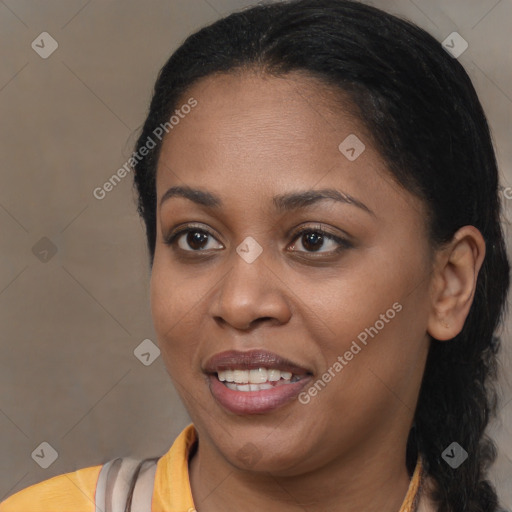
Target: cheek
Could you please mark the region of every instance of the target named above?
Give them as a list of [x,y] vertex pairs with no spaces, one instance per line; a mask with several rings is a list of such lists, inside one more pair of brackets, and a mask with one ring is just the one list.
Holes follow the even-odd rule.
[[185,364],[189,365],[196,348],[197,343],[196,338],[193,334],[201,327],[198,322],[205,318],[204,311],[205,300],[204,293],[193,280],[187,280],[166,268],[155,258],[150,283],[150,292],[151,312],[153,323],[163,357],[169,369]]
[[[306,281],[294,287],[296,295],[301,297],[303,305],[303,314],[310,318],[312,322],[316,322],[322,331],[331,342],[338,337],[345,339],[352,338],[378,320],[380,315],[391,309],[395,302],[401,302],[405,294],[407,280],[401,275],[393,276],[394,270],[388,267],[385,272],[381,271],[382,266],[371,263],[368,259],[355,266],[344,269],[335,276],[325,279],[315,281],[315,285],[311,287],[311,278],[305,277]],[[389,316],[393,316],[395,311],[391,310]],[[306,289],[307,293],[300,292]]]
[[186,323],[187,319],[193,314],[194,310],[204,302],[204,291],[195,279],[186,278],[178,269],[167,262],[165,256],[156,253],[150,280],[150,290],[151,312],[155,324],[155,328],[159,334],[172,334],[175,328],[179,329],[181,323]]
[[[310,309],[318,312],[328,330],[328,336],[315,338],[324,356],[325,366],[316,378],[329,380],[328,386],[319,385],[321,398],[316,399],[317,414],[335,409],[343,410],[346,416],[339,421],[363,425],[365,416],[383,414],[387,410],[414,409],[415,397],[411,390],[415,389],[421,377],[428,346],[425,334],[428,309],[426,300],[428,281],[419,279],[423,272],[419,266],[413,272],[402,267],[403,273],[388,266],[387,271],[368,272],[364,278],[356,272],[329,284],[329,301],[325,301],[325,294],[311,295],[308,303]],[[420,284],[411,289],[410,282],[419,280]]]
[[[392,377],[394,368],[401,368],[407,357],[415,359],[425,336],[428,311],[429,264],[418,254],[405,256],[403,252],[383,251],[374,250],[358,258],[358,263],[347,267],[331,278],[316,282],[314,287],[304,281],[297,285],[297,290],[307,289],[308,293],[303,295],[303,316],[309,318],[310,335],[321,348],[327,368],[348,351],[358,352],[353,358],[347,353],[351,366],[374,364],[380,366]],[[361,347],[360,353],[356,345]],[[359,364],[352,364],[357,360]]]

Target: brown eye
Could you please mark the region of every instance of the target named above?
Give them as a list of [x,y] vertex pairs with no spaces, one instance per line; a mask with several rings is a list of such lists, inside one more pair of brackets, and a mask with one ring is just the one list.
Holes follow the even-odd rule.
[[189,252],[195,252],[220,249],[225,248],[213,236],[211,233],[203,229],[188,227],[170,235],[164,242],[168,245],[176,246],[181,250]]
[[318,233],[311,232],[311,233],[302,234],[301,238],[302,244],[305,249],[309,251],[318,251],[322,247],[324,240],[324,236]]
[[186,238],[186,244],[193,249],[196,250],[204,249],[209,235],[203,232],[195,231],[189,231],[186,235],[185,240]]
[[346,240],[329,233],[328,233],[321,229],[304,229],[297,233],[292,244],[292,249],[298,252],[315,253],[330,253],[339,251],[351,247],[351,244]]

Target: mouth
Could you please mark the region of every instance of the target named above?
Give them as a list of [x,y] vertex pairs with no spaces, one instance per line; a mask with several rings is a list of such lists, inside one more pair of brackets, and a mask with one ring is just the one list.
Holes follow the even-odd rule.
[[218,354],[209,360],[204,370],[208,375],[211,393],[216,401],[225,409],[236,414],[259,414],[271,412],[295,399],[300,392],[311,378],[312,372],[290,361],[270,352],[257,350],[245,352],[231,351]]
[[301,376],[288,371],[282,371],[278,369],[260,368],[248,370],[240,369],[217,371],[217,377],[219,381],[224,383],[227,388],[236,391],[244,392],[265,390],[299,381]]

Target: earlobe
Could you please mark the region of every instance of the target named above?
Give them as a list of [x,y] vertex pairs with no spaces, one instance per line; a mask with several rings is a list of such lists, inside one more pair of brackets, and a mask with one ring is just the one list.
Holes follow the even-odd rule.
[[442,341],[451,339],[458,335],[462,329],[473,300],[479,272],[485,257],[485,242],[479,230],[473,226],[464,226],[457,231],[451,241],[439,251],[432,281],[432,305],[427,328],[428,333],[435,339]]

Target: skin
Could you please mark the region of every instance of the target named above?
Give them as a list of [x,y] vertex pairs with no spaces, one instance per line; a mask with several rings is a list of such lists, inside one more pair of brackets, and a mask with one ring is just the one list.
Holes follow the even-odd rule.
[[[206,77],[188,90],[179,106],[192,96],[199,104],[165,137],[157,171],[157,238],[151,280],[151,310],[163,359],[198,431],[199,447],[189,463],[191,487],[196,507],[200,512],[241,510],[298,511],[399,511],[410,481],[405,464],[406,439],[411,426],[431,337],[451,340],[461,329],[472,301],[476,279],[486,249],[480,233],[469,225],[460,230],[451,243],[435,251],[427,237],[426,210],[420,200],[395,183],[359,120],[348,114],[349,105],[343,96],[299,72],[279,78],[246,71]],[[313,371],[313,383],[347,351],[358,334],[374,324],[396,302],[403,308],[306,406],[295,400],[267,414],[239,415],[227,411],[214,400],[202,369],[209,357],[226,350],[267,349]],[[353,204],[324,200],[299,209],[280,212],[273,207],[272,197],[286,192],[333,188],[361,201],[372,213]],[[179,196],[159,203],[167,188],[179,185],[200,188],[218,196],[224,204],[215,210]],[[186,233],[173,245],[164,244],[165,237],[187,222],[211,233],[201,252],[187,244]],[[293,236],[301,226],[315,230],[319,222],[332,235],[348,239],[351,245],[336,252],[337,242],[327,239],[316,243],[321,252],[313,251],[305,238]],[[367,148],[355,161],[349,161],[337,147],[350,134],[356,134]],[[253,263],[246,263],[235,250],[250,235],[264,250]],[[256,454],[252,461],[240,455],[249,448]]]

